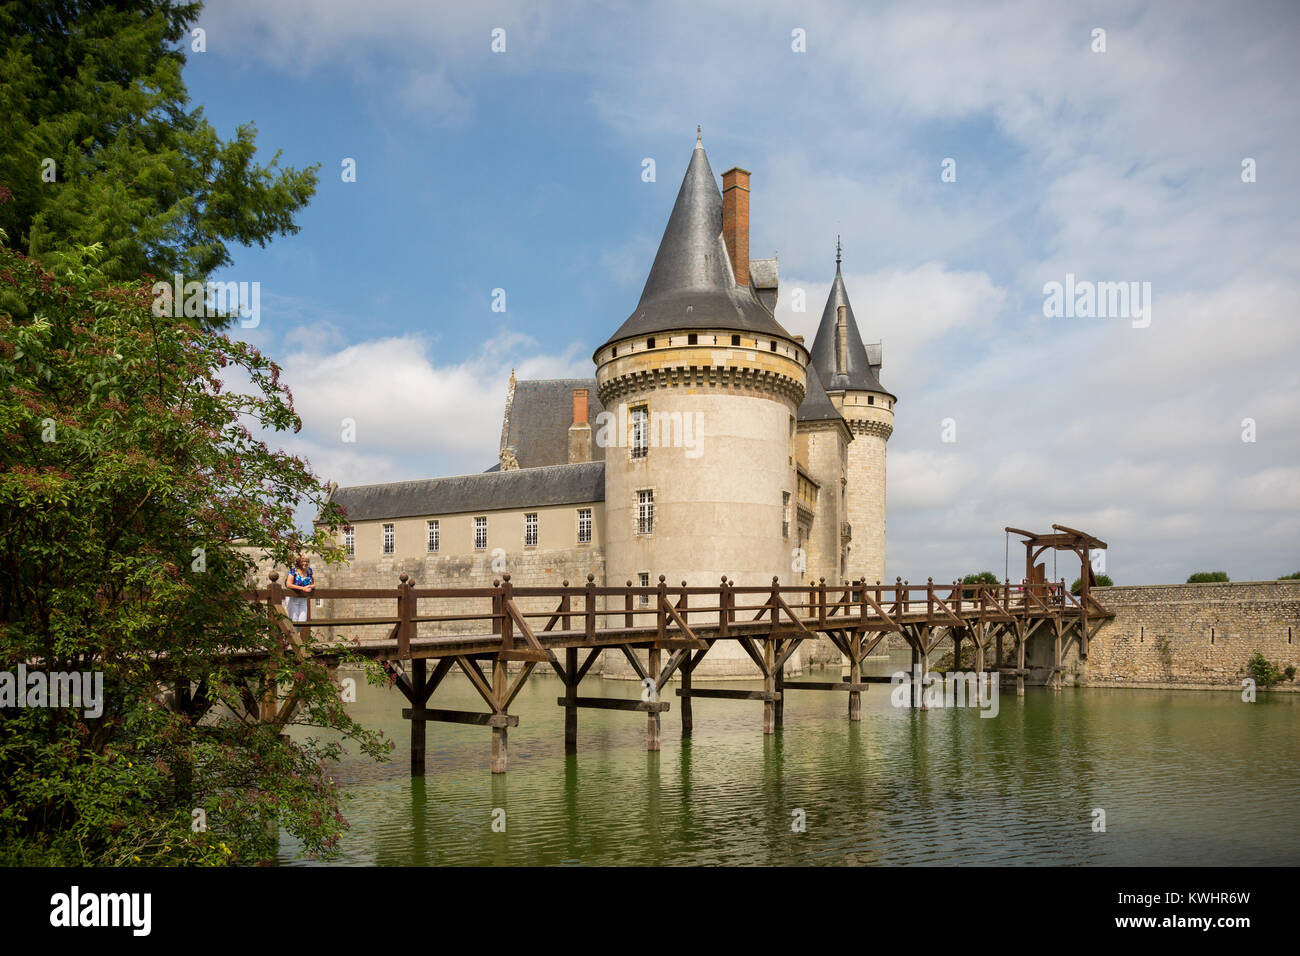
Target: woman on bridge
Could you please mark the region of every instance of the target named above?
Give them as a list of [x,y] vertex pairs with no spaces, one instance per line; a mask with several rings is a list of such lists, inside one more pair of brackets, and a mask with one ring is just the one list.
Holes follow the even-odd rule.
[[314,585],[313,571],[308,564],[306,557],[300,554],[295,561],[295,567],[290,571],[285,584],[286,590],[293,592],[285,598],[286,611],[293,622],[303,622],[307,619],[308,601],[307,596],[312,592]]

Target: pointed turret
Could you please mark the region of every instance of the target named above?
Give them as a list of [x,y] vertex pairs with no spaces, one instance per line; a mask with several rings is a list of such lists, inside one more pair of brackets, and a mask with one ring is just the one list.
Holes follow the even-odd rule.
[[715,328],[792,338],[763,305],[750,285],[738,287],[723,233],[723,200],[703,147],[698,139],[636,310],[605,344],[632,337],[682,329]]
[[839,247],[837,242],[836,273],[811,350],[811,365],[815,367],[827,392],[850,390],[877,392],[893,396],[883,388],[874,370],[859,330],[847,293],[841,272]]

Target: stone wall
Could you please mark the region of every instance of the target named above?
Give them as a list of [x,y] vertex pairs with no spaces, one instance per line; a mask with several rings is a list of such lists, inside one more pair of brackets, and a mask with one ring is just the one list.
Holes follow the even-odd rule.
[[[1085,684],[1106,686],[1143,684],[1240,687],[1247,663],[1257,650],[1277,666],[1300,665],[1300,581],[1255,582],[1105,587],[1092,589],[1096,600],[1117,614],[1093,638],[1087,663],[1079,672]],[[1073,650],[1065,664],[1070,669],[1077,663]]]

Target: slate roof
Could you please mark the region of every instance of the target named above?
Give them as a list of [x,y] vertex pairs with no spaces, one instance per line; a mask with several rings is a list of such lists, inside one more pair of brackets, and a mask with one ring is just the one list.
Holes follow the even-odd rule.
[[829,421],[843,421],[843,416],[834,406],[821,383],[818,371],[810,366],[808,370],[806,395],[798,410],[797,417],[798,422]]
[[604,461],[587,462],[440,478],[337,488],[331,500],[345,507],[348,521],[360,521],[461,513],[521,509],[527,507],[586,503],[604,500]]
[[690,328],[711,327],[791,338],[760,300],[753,286],[737,287],[722,231],[722,197],[701,143],[697,142],[636,310],[605,343],[636,336]]
[[[837,270],[811,351],[810,365],[815,367],[826,391],[855,390],[877,391],[894,396],[883,388],[864,345],[842,277],[837,256]],[[836,336],[837,314],[839,305],[846,305],[847,335],[847,353],[845,357],[845,373],[836,373]]]
[[526,469],[568,463],[568,430],[572,422],[572,391],[586,387],[588,391],[588,422],[593,428],[592,460],[604,460],[604,449],[595,444],[596,416],[604,410],[597,394],[595,378],[587,379],[520,380],[516,382],[513,403],[510,409],[506,446],[512,448],[521,469]]

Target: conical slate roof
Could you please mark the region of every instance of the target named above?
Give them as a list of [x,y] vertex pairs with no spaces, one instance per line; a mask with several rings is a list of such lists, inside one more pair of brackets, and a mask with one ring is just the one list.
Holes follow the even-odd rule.
[[[872,369],[843,281],[837,253],[837,270],[811,351],[810,365],[815,367],[826,391],[855,390],[886,392]],[[836,373],[836,330],[839,305],[846,305],[847,343],[844,373]]]
[[698,140],[636,310],[605,344],[624,338],[689,328],[714,327],[791,338],[749,288],[737,286],[722,231],[723,206],[721,194],[702,146]]
[[810,365],[808,369],[806,394],[798,409],[797,418],[798,422],[831,421],[843,421],[843,417],[833,404],[822,385],[817,370]]

